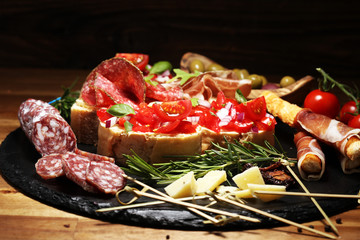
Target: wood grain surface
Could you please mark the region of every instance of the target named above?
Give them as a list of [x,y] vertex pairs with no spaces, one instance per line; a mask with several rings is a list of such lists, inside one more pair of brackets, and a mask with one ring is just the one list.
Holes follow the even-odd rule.
[[[192,239],[218,240],[225,239],[245,239],[249,240],[262,239],[275,240],[280,239],[293,239],[306,240],[322,238],[308,232],[299,233],[295,227],[289,226],[270,229],[261,229],[241,231],[221,231],[221,229],[212,231],[190,231],[144,228],[140,226],[131,226],[119,224],[113,224],[76,215],[53,208],[36,201],[22,194],[8,184],[5,180],[0,177],[0,239],[4,240],[27,239],[31,240],[48,239],[65,240],[120,239],[143,239],[151,237],[153,239],[171,239],[175,240]],[[0,69],[0,80],[1,84],[0,95],[0,142],[2,142],[10,132],[18,128],[17,111],[20,103],[30,97],[48,101],[62,94],[61,86],[68,86],[76,79],[81,79],[76,87],[80,88],[82,82],[89,71],[85,70],[25,69]],[[331,217],[339,231],[341,239],[360,239],[360,207],[353,210]],[[324,221],[315,221],[304,224],[308,226],[313,225],[317,230],[324,231]],[[336,219],[341,219],[341,223],[336,223]]]

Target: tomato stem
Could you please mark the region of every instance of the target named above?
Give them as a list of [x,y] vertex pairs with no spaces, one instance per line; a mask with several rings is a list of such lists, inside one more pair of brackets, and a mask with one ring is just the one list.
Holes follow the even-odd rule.
[[360,103],[358,100],[358,96],[359,96],[357,88],[352,88],[349,86],[345,84],[340,83],[335,80],[327,74],[324,70],[320,68],[316,68],[316,70],[322,74],[323,78],[323,79],[319,81],[319,89],[323,91],[327,91],[331,90],[334,86],[338,87],[343,93],[356,103],[356,108],[357,108],[356,112],[358,115],[360,108]]

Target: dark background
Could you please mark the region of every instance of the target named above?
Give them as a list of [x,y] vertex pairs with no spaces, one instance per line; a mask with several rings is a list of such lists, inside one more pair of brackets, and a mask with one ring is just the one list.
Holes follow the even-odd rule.
[[278,1],[263,0],[245,1],[236,0],[178,1],[148,1],[144,0],[130,1],[97,1],[93,0],[81,1],[58,1],[44,0],[30,1],[8,0],[0,2],[0,67],[55,68],[91,69],[103,60],[114,56],[116,52],[139,52],[149,54],[151,63],[161,60],[169,60],[178,68],[182,54],[189,51],[196,52],[207,56],[229,68],[246,68],[249,72],[266,75],[275,74],[301,77],[309,74],[314,76],[316,67],[321,67],[335,78],[357,79],[360,72],[358,65],[360,54],[360,1],[294,1],[288,0]]

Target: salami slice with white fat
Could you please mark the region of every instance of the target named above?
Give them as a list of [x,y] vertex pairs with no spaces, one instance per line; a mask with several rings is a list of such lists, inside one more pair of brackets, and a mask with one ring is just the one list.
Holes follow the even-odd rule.
[[116,194],[116,192],[122,189],[126,185],[126,180],[123,176],[124,171],[120,167],[113,163],[106,161],[92,161],[89,166],[87,170],[86,177],[87,182],[101,191],[107,194]]
[[64,172],[67,178],[71,180],[80,186],[86,191],[95,193],[99,191],[98,190],[87,182],[86,179],[86,175],[87,169],[90,165],[90,161],[87,157],[83,156],[71,152],[67,152],[69,153],[63,154],[62,163]]
[[50,154],[39,159],[35,165],[36,170],[37,174],[43,178],[44,179],[51,179],[59,177],[64,175],[62,160],[63,154]]
[[32,141],[35,147],[39,153],[43,156],[54,153],[65,153],[70,151],[74,151],[76,147],[76,138],[70,126],[64,119],[54,115],[49,114],[34,123],[34,128],[32,132]]
[[101,155],[81,150],[77,148],[75,149],[75,153],[76,153],[83,156],[87,157],[92,161],[106,161],[114,163],[115,161],[115,159],[111,157]]

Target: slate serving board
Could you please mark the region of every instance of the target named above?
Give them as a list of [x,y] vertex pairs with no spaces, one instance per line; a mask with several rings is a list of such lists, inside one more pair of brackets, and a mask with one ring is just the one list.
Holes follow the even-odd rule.
[[[40,156],[20,128],[9,134],[0,147],[0,170],[3,177],[9,184],[24,194],[38,201],[62,210],[84,216],[109,222],[158,228],[209,230],[215,229],[228,230],[234,229],[238,230],[245,229],[270,228],[284,225],[283,223],[245,210],[224,205],[220,205],[215,207],[225,210],[260,219],[262,223],[255,223],[239,220],[223,226],[215,226],[202,223],[204,219],[183,208],[168,204],[100,213],[96,212],[97,209],[119,205],[113,196],[97,195],[86,192],[69,180],[63,177],[51,180],[43,180],[36,174],[34,165]],[[326,171],[321,180],[316,182],[304,182],[310,192],[349,194],[357,194],[360,187],[360,174],[344,175],[341,170],[334,150],[325,147],[325,152],[327,159]],[[287,196],[273,202],[263,203],[258,200],[250,200],[248,204],[255,207],[299,223],[324,219],[309,198]],[[358,204],[356,199],[322,198],[317,198],[319,203],[327,214],[331,216],[355,208]],[[276,128],[276,135],[289,157],[296,157],[296,151],[293,141],[293,134],[291,129],[280,122]],[[122,200],[126,201],[133,197],[126,193],[121,195]],[[80,149],[91,150],[91,146],[79,145]],[[290,191],[302,191],[298,186],[294,186]],[[141,202],[152,201],[148,199],[141,198]]]

